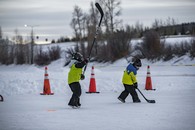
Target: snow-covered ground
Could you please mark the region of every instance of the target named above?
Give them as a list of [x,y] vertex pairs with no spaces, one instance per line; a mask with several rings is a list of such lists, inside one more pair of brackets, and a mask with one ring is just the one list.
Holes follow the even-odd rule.
[[[48,67],[48,71],[51,89],[54,94],[45,96],[39,94],[43,91],[44,73],[44,67],[40,67],[33,65],[0,65],[0,93],[4,98],[4,102],[0,102],[0,130],[185,130],[195,130],[195,93],[195,60],[191,60],[187,55],[179,58],[175,58],[170,61],[166,62],[159,61],[155,63],[151,63],[146,60],[142,60],[143,64],[137,75],[139,88],[148,99],[153,99],[157,102],[154,104],[147,103],[142,96],[138,93],[142,103],[133,103],[130,96],[126,99],[126,103],[121,103],[117,98],[123,90],[123,86],[121,82],[122,75],[127,63],[125,59],[118,60],[114,64],[104,63],[106,64],[94,63],[89,63],[86,73],[86,79],[80,82],[82,87],[81,103],[82,105],[80,109],[72,109],[67,105],[72,93],[69,88],[67,83],[68,67],[63,67],[65,61],[63,58],[51,63]],[[95,77],[98,94],[86,94],[89,88],[92,65],[95,67]],[[153,87],[157,91],[146,91],[145,86],[147,69],[147,65],[150,65],[151,76]],[[72,44],[66,44],[66,47],[72,46]]]
[[[143,60],[144,64],[140,69],[137,76],[139,83],[139,87],[146,97],[146,98],[156,100],[155,104],[147,103],[139,93],[139,96],[142,102],[137,104],[132,103],[131,97],[129,96],[124,104],[117,100],[117,98],[123,89],[121,79],[124,69],[127,64],[125,60],[120,60],[111,65],[107,64],[100,64],[90,63],[86,72],[86,79],[81,82],[83,92],[81,98],[82,107],[79,109],[71,109],[67,104],[71,96],[71,92],[68,86],[67,81],[68,67],[62,67],[64,63],[63,59],[61,59],[48,66],[49,77],[52,91],[55,94],[51,96],[44,96],[39,94],[43,90],[44,72],[44,67],[31,66],[27,65],[18,66],[12,65],[8,66],[0,65],[0,94],[4,96],[4,102],[0,102],[0,129],[3,130],[80,130],[95,130],[99,129],[104,130],[125,130],[129,129],[138,130],[185,130],[195,130],[195,101],[195,85],[195,66],[188,66],[182,65],[174,66],[161,63],[161,65],[155,64],[151,64],[151,72],[153,87],[157,91],[145,91],[145,84],[147,68],[148,63]],[[88,91],[92,65],[95,65],[95,73],[97,89],[100,93],[98,94],[87,94],[84,92]]]
[[[169,36],[161,37],[161,41],[166,44],[170,44],[168,45],[172,44],[170,45],[176,44],[187,43],[185,42],[190,43],[192,39],[193,41],[195,38],[194,36],[184,35],[171,35]],[[133,39],[132,38],[131,43],[133,46],[137,44],[138,43],[139,43],[143,42],[143,38],[139,38],[137,39]]]

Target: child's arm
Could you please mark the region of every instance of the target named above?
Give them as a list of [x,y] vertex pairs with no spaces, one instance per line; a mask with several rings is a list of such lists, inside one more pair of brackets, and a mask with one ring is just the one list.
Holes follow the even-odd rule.
[[75,63],[75,67],[78,68],[82,68],[86,65],[88,61],[87,60],[83,60],[85,61],[77,62]]

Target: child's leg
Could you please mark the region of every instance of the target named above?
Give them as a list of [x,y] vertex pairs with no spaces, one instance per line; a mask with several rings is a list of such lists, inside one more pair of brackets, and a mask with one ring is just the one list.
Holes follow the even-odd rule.
[[122,92],[118,98],[120,100],[122,100],[122,102],[125,102],[125,100],[129,94],[129,92],[127,88],[129,86],[124,84],[124,86],[125,90]]
[[80,103],[79,102],[81,94],[81,87],[79,83],[80,82],[76,82],[74,83],[73,83],[69,85],[71,89],[71,90],[73,93],[68,105],[75,106],[79,106]]
[[130,88],[129,86],[128,92],[129,91],[132,97],[133,102],[141,102],[135,89],[133,86],[133,84]]

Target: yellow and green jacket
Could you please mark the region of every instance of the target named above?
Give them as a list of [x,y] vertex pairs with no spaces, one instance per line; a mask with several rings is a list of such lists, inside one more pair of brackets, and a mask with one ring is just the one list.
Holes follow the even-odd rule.
[[86,63],[82,61],[83,62],[79,62],[74,60],[72,61],[71,61],[70,65],[69,63],[70,70],[68,74],[68,84],[74,83],[75,82],[79,82],[80,78],[81,80],[82,69],[86,64]]
[[123,76],[122,81],[123,84],[132,85],[136,83],[137,83],[136,75],[137,73],[137,69],[131,64],[129,64],[124,72]]

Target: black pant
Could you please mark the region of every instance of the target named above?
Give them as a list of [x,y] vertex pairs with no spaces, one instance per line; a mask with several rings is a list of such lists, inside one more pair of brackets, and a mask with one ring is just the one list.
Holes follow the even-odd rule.
[[123,99],[125,102],[125,100],[129,94],[133,97],[132,98],[133,102],[140,102],[140,98],[139,100],[138,95],[136,91],[135,90],[134,86],[133,85],[129,85],[123,84],[125,88],[125,90],[120,94],[119,98]]
[[68,104],[68,105],[75,106],[80,106],[81,105],[80,102],[81,91],[81,87],[79,82],[76,82],[69,84],[69,88],[70,87],[72,92],[73,92],[72,96]]

